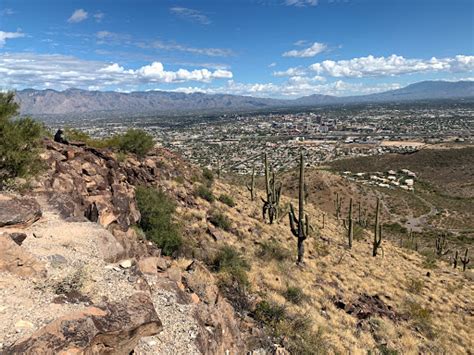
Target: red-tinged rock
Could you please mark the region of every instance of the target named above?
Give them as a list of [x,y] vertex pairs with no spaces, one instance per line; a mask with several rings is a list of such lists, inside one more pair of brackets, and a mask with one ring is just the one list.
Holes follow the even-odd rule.
[[22,198],[12,197],[4,195],[0,195],[0,227],[8,226],[9,227],[26,227],[32,224],[42,216],[42,212],[40,207],[36,200],[31,198]]
[[15,242],[11,238],[7,233],[0,234],[0,272],[8,272],[23,277],[42,277],[46,275],[45,264],[38,260],[32,255],[26,251]]
[[163,327],[151,300],[147,294],[140,292],[121,303],[105,303],[85,308],[84,310],[71,313],[55,320],[51,323],[37,331],[28,338],[21,339],[5,350],[6,354],[108,354],[129,355],[142,337],[151,336],[159,333]]

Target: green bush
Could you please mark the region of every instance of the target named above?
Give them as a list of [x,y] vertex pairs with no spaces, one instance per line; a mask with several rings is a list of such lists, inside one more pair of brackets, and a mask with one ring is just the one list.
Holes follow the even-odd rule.
[[213,172],[209,169],[208,168],[204,168],[202,174],[206,184],[209,186],[211,186],[214,180],[214,176]]
[[406,316],[413,322],[413,325],[416,329],[430,338],[433,339],[435,335],[432,322],[432,312],[428,309],[423,307],[418,303],[412,300],[406,300],[402,307]]
[[215,226],[226,231],[230,231],[231,227],[231,222],[229,218],[226,215],[219,211],[215,210],[213,210],[208,218],[209,222]]
[[207,187],[203,185],[199,185],[197,189],[196,190],[196,195],[207,201],[211,203],[215,200],[215,198],[212,191]]
[[27,177],[37,174],[43,167],[39,155],[41,144],[41,139],[45,134],[45,129],[40,123],[36,122],[30,118],[12,119],[18,112],[18,104],[14,102],[14,93],[0,93],[0,186],[10,179],[18,177]]
[[286,310],[284,306],[264,300],[259,302],[256,306],[255,313],[255,318],[259,321],[265,324],[270,325],[274,325],[282,321],[286,318]]
[[301,288],[299,287],[288,286],[286,290],[283,294],[286,300],[290,302],[298,305],[302,303],[304,300],[306,296]]
[[225,204],[230,207],[235,207],[236,205],[236,204],[233,198],[230,196],[226,194],[221,194],[218,199],[221,202]]
[[273,241],[265,241],[260,244],[260,248],[257,252],[257,256],[266,261],[273,260],[282,261],[286,260],[290,258],[291,254],[289,250],[283,247],[277,241],[271,240]]
[[86,132],[71,128],[66,128],[64,134],[67,141],[80,141],[91,147],[116,149],[123,153],[132,153],[142,157],[144,156],[153,148],[154,144],[153,137],[143,130],[130,128],[124,133],[115,135],[111,137],[98,139],[90,137]]
[[138,129],[128,129],[124,134],[111,138],[117,140],[116,144],[119,150],[123,152],[132,153],[142,157],[146,155],[154,146],[153,137],[149,134],[142,130]]
[[182,242],[181,232],[179,226],[173,222],[172,218],[175,211],[175,205],[171,200],[164,192],[150,188],[139,187],[136,191],[137,204],[141,214],[140,226],[148,239],[154,242],[157,246],[161,248],[164,255],[171,255],[180,249]]
[[237,250],[230,246],[225,246],[220,249],[215,258],[213,262],[212,268],[218,272],[227,273],[232,279],[236,281],[241,285],[248,286],[248,280],[246,272],[250,269],[250,265]]

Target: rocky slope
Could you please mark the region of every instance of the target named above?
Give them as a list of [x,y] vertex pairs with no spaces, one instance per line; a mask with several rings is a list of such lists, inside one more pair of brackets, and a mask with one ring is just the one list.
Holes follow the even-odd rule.
[[[49,169],[33,183],[27,197],[4,193],[0,199],[0,326],[1,351],[5,353],[45,352],[112,353],[167,354],[240,354],[252,349],[255,353],[286,353],[285,348],[297,354],[330,353],[358,353],[396,351],[402,353],[468,353],[473,347],[474,287],[472,270],[463,272],[442,261],[431,262],[416,251],[401,248],[384,239],[382,256],[371,257],[371,229],[361,230],[351,250],[347,249],[345,228],[328,212],[322,225],[323,210],[309,202],[305,207],[314,226],[311,238],[306,241],[306,266],[297,268],[294,261],[296,244],[284,213],[278,223],[270,225],[261,220],[261,200],[251,201],[245,188],[218,181],[211,186],[215,197],[225,193],[234,199],[236,205],[231,207],[220,201],[209,202],[197,196],[196,189],[203,181],[200,171],[166,150],[158,149],[144,159],[128,158],[119,162],[112,152],[59,144],[46,140],[43,157]],[[176,218],[182,225],[184,245],[177,258],[162,257],[158,248],[142,238],[133,226],[140,218],[134,195],[136,185],[153,186],[166,192],[177,203]],[[210,262],[224,245],[241,254],[249,264],[247,288],[243,290],[233,285],[223,285],[226,275],[212,269]],[[210,217],[217,211],[226,216],[231,225],[220,229]],[[259,317],[257,308],[263,301],[276,306]],[[282,206],[286,210],[291,199],[283,195]],[[289,289],[298,290],[298,299],[291,295]]]

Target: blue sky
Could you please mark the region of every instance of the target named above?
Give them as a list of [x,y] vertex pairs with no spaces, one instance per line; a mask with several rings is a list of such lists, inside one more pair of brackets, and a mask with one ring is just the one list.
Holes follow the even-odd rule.
[[422,80],[473,80],[474,72],[474,2],[470,0],[186,0],[97,0],[93,1],[57,0],[0,0],[0,89],[47,88],[62,90],[73,87],[94,90],[134,91],[139,90],[169,90],[185,92],[227,93],[269,97],[297,97],[312,94],[346,95],[371,93],[399,87]]

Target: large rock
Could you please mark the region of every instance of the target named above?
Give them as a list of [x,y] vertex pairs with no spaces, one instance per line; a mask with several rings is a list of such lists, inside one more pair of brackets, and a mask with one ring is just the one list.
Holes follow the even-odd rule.
[[17,227],[25,227],[37,221],[42,215],[41,209],[37,201],[31,198],[23,198],[11,197],[3,195],[0,195],[0,227],[8,226]]
[[16,243],[7,233],[0,234],[0,272],[4,271],[23,277],[31,277],[29,276],[40,277],[45,276],[46,272],[44,263],[42,263]]
[[57,319],[27,338],[18,341],[6,350],[6,354],[107,354],[128,355],[136,346],[141,337],[154,335],[162,331],[162,324],[148,295],[144,293],[137,293],[122,303],[105,303],[95,306],[88,307],[83,310],[69,314]]

